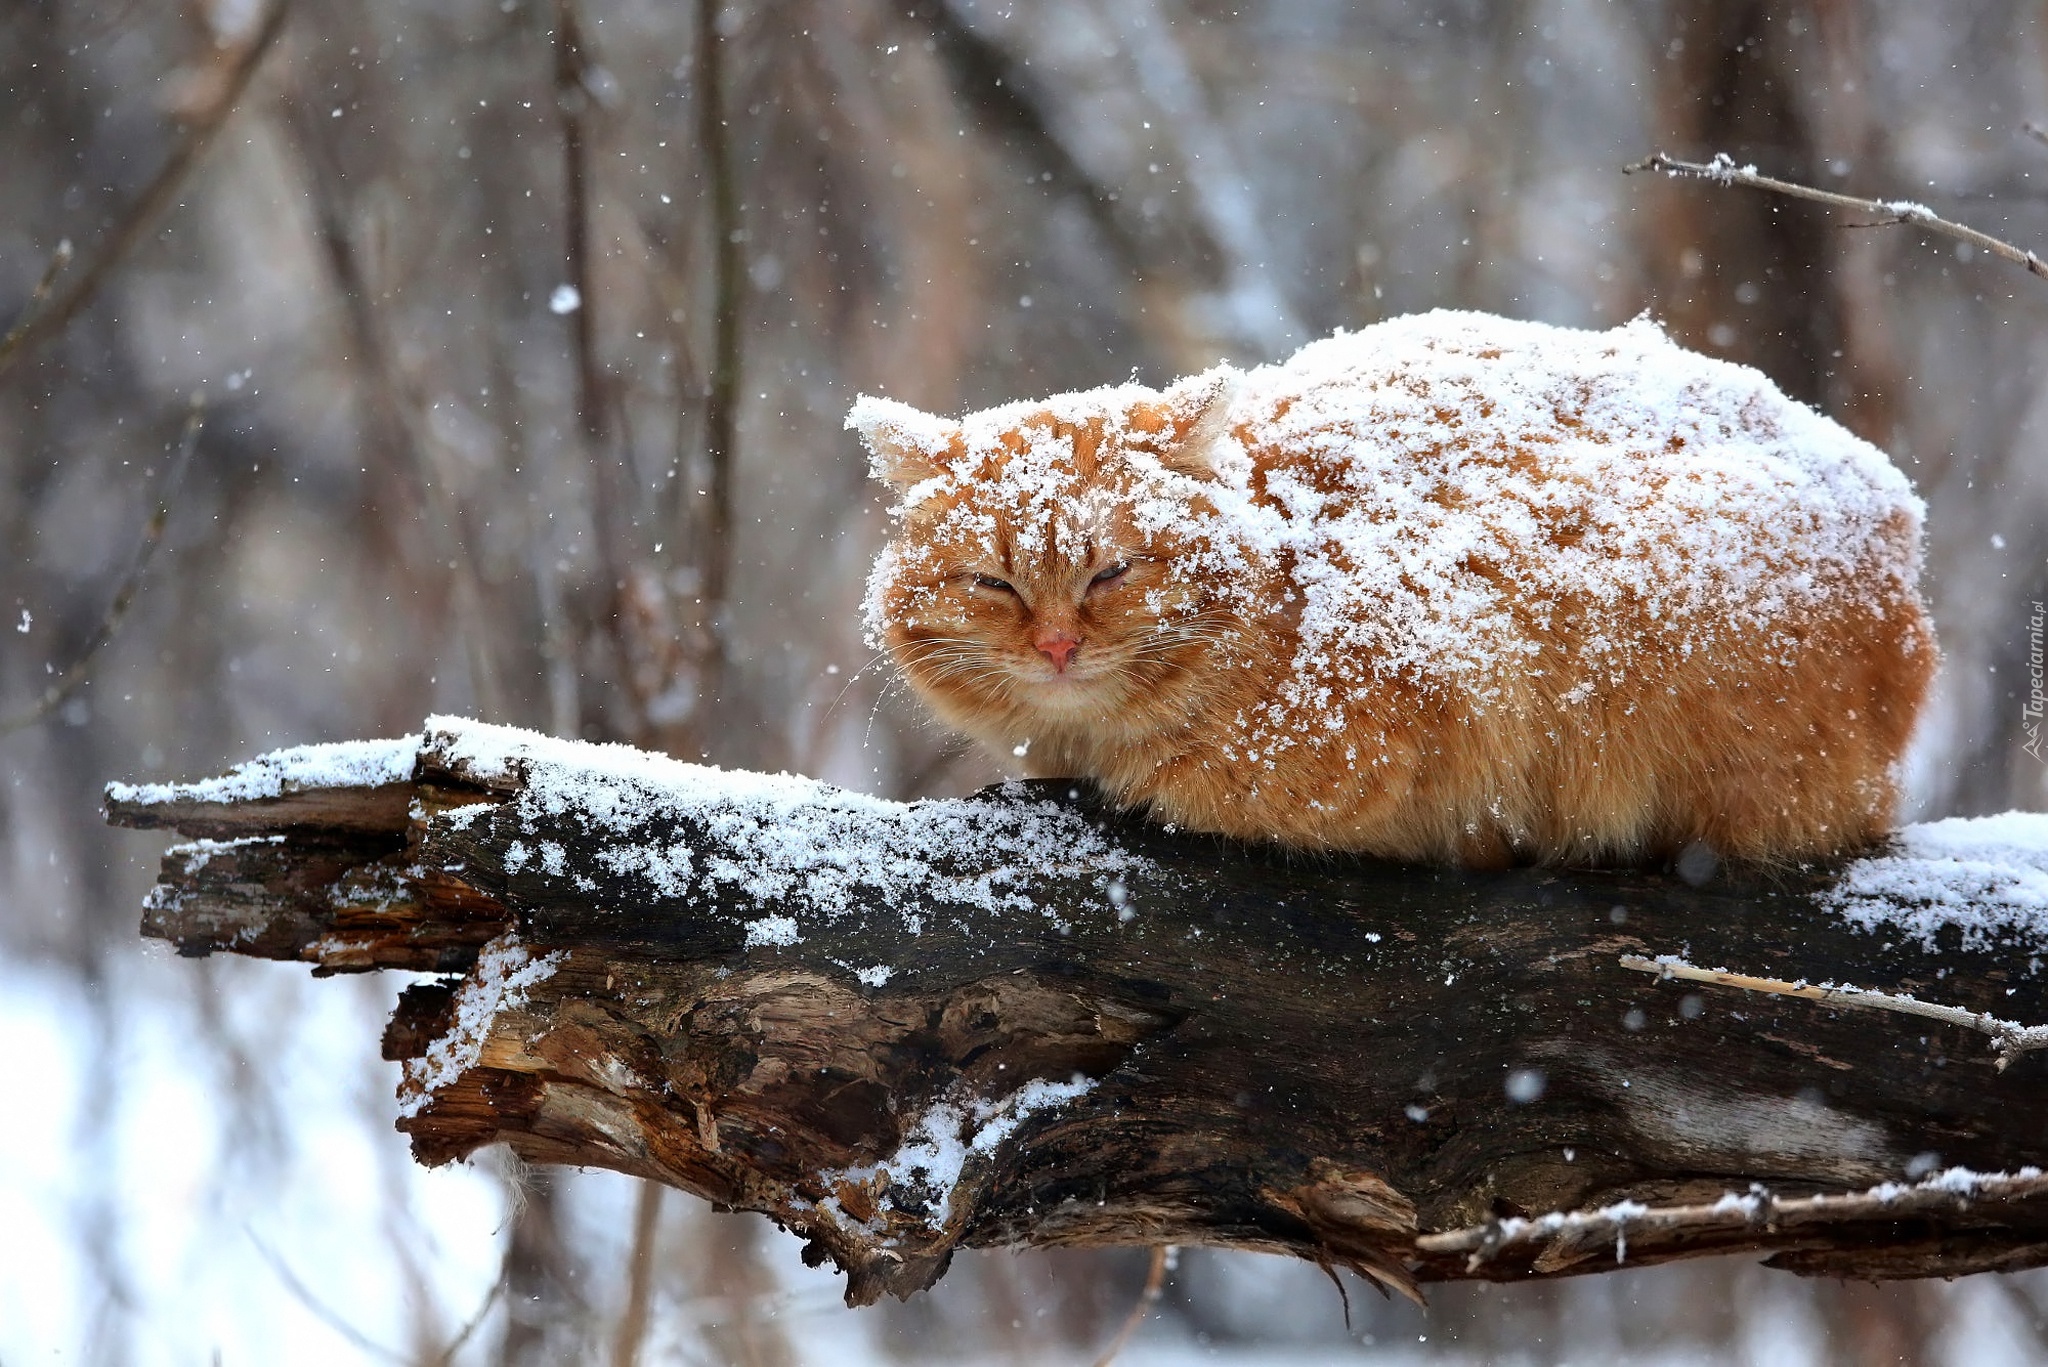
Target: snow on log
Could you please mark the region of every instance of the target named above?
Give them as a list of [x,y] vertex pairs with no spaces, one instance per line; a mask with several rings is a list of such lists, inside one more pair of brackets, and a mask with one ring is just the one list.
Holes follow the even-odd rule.
[[1687,878],[1637,871],[1472,872],[1309,858],[1146,825],[1062,781],[1005,785],[964,800],[891,803],[790,776],[733,773],[456,719],[432,718],[421,737],[279,751],[207,783],[109,787],[110,821],[182,831],[146,904],[142,931],[192,955],[226,952],[308,962],[318,974],[397,967],[437,975],[406,988],[383,1043],[400,1070],[397,1122],[423,1163],[444,1163],[501,1141],[532,1161],[611,1167],[770,1216],[847,1272],[850,1303],[929,1286],[957,1246],[1201,1243],[1271,1251],[1349,1267],[1404,1293],[1432,1280],[1561,1276],[1711,1253],[1751,1251],[1799,1272],[1900,1278],[2048,1264],[2048,983],[2048,814],[1909,827],[1890,850],[1846,864],[1741,876],[1686,860]]

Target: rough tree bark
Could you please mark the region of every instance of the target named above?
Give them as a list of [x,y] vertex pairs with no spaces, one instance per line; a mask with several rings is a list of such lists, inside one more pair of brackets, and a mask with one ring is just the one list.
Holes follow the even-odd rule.
[[[953,803],[885,804],[801,780],[703,770],[632,751],[435,718],[422,738],[284,753],[204,784],[109,789],[109,819],[201,838],[167,852],[142,928],[188,955],[228,952],[311,963],[318,974],[394,967],[442,975],[405,988],[383,1046],[402,1067],[398,1126],[429,1165],[502,1141],[531,1161],[617,1168],[772,1217],[847,1272],[850,1304],[928,1287],[958,1246],[1205,1243],[1283,1253],[1360,1271],[1404,1292],[1430,1280],[1558,1277],[1710,1253],[1755,1252],[1793,1271],[1884,1278],[2011,1270],[2048,1263],[2048,1054],[2000,1022],[2048,1022],[2048,997],[2024,913],[2048,883],[2041,867],[1952,860],[1914,872],[1929,920],[1858,928],[1881,862],[1750,876],[1537,870],[1482,874],[1290,856],[1158,828],[1107,812],[1068,784],[1012,785]],[[1704,969],[1893,993],[1887,1010],[1730,986]],[[1901,994],[1979,1013],[1975,1028],[1898,1013]],[[1977,920],[1938,927],[1959,886],[1981,893]]]

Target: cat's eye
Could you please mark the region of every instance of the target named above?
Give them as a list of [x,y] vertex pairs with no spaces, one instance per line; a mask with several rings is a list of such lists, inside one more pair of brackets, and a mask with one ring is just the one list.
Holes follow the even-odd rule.
[[993,590],[1015,593],[1014,586],[1006,580],[987,574],[975,574],[974,583],[979,587]]
[[1127,562],[1120,562],[1106,568],[1094,575],[1089,584],[1090,591],[1113,584],[1122,578],[1128,571],[1130,567]]

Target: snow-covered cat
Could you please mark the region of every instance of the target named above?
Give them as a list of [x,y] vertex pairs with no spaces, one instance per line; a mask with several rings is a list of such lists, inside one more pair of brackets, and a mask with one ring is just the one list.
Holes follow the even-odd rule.
[[1643,320],[1603,334],[1441,311],[1335,336],[1246,374],[1224,366],[1158,391],[1131,384],[1005,406],[952,421],[866,397],[848,415],[899,502],[900,531],[876,562],[866,602],[871,633],[939,716],[1040,775],[1085,776],[1162,822],[1295,846],[1475,865],[1656,860],[1699,840],[1731,857],[1772,862],[1869,844],[1892,820],[1898,763],[1938,658],[1917,582],[1922,504],[1881,452],[1781,393],[1761,373],[1684,351]]

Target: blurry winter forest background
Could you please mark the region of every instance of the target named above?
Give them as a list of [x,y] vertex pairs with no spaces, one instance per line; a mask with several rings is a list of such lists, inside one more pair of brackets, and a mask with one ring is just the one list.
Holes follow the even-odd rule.
[[[1688,345],[1750,363],[1892,452],[1931,503],[1929,587],[1947,656],[1941,696],[1912,775],[1917,815],[2044,806],[2044,767],[2019,749],[2029,601],[2048,595],[2048,284],[1947,242],[1737,190],[1618,173],[1648,150],[1734,156],[1829,188],[1914,199],[2026,246],[2048,247],[2048,147],[2021,126],[2048,117],[2048,13],[2017,0],[1392,0],[1222,4],[1179,0],[302,0],[275,22],[269,0],[11,0],[0,12],[0,328],[22,317],[61,240],[77,251],[0,369],[0,717],[19,721],[103,632],[165,500],[171,513],[127,619],[48,715],[0,735],[0,1026],[11,1064],[0,1124],[0,1363],[1090,1361],[1135,1301],[1146,1254],[965,1254],[932,1296],[853,1314],[772,1228],[602,1173],[514,1173],[496,1159],[427,1174],[391,1129],[395,1069],[375,1056],[395,980],[314,981],[288,965],[178,961],[134,933],[161,841],[99,826],[104,779],[200,776],[277,745],[408,732],[437,710],[814,776],[896,797],[973,788],[999,772],[927,727],[862,648],[855,606],[885,523],[841,414],[862,389],[948,412],[1129,377],[1160,383],[1223,358],[1259,363],[1333,329],[1442,305],[1597,327],[1649,310]],[[2037,1362],[2048,1349],[2048,1282],[2038,1276],[1869,1289],[1716,1263],[1527,1288],[1438,1290],[1427,1316],[1351,1285],[1351,1325],[1314,1267],[1189,1250],[1126,1361]]]

